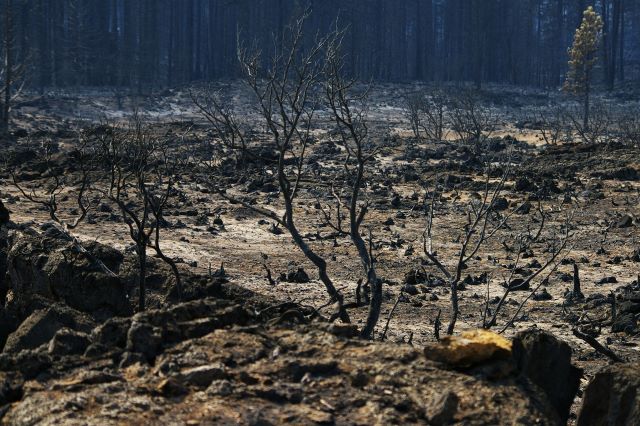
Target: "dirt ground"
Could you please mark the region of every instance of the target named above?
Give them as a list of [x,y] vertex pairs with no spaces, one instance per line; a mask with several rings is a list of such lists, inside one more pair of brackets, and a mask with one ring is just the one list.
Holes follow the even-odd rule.
[[[531,253],[517,265],[523,269],[515,276],[526,276],[534,267],[534,261],[544,264],[551,254],[545,253],[548,243],[559,239],[566,217],[572,214],[570,238],[562,262],[540,287],[549,293],[550,300],[529,300],[504,332],[507,337],[531,326],[550,331],[573,346],[576,365],[585,369],[584,386],[595,371],[610,361],[571,333],[576,324],[596,331],[597,339],[628,360],[640,360],[639,329],[612,333],[611,305],[595,295],[623,297],[625,291],[640,290],[640,263],[633,253],[640,249],[640,178],[606,174],[623,168],[640,171],[639,148],[617,143],[586,148],[579,143],[549,147],[540,142],[539,131],[516,126],[529,109],[554,102],[557,94],[512,93],[495,89],[492,99],[502,122],[492,137],[512,141],[511,172],[502,195],[508,203],[505,215],[529,198],[533,206],[528,214],[514,213],[505,228],[481,248],[462,276],[477,277],[486,272],[492,279],[488,285],[472,278],[460,291],[460,316],[456,331],[482,327],[484,306],[496,307],[494,297],[501,297],[515,261],[514,237],[528,228],[535,233],[542,219],[531,191],[517,190],[517,179],[527,179],[540,188],[552,182],[550,191],[538,197],[546,218],[541,239],[531,247]],[[444,265],[453,267],[460,243],[456,240],[467,219],[466,202],[483,191],[485,176],[462,166],[450,171],[450,164],[463,164],[456,142],[413,146],[421,154],[412,158],[406,154],[410,130],[401,108],[404,94],[417,89],[414,85],[386,86],[375,87],[370,116],[373,127],[385,129],[388,135],[369,175],[372,185],[366,193],[373,205],[363,227],[372,230],[377,271],[384,283],[384,303],[377,333],[379,338],[410,271],[419,269],[442,279],[442,274],[424,258],[422,236],[427,220],[422,204],[426,191],[432,191],[434,179],[454,175],[454,183],[445,188],[435,209],[433,246]],[[314,269],[285,232],[278,236],[270,231],[270,221],[243,207],[224,200],[193,177],[185,176],[176,189],[185,197],[165,214],[171,226],[163,232],[163,247],[170,256],[181,259],[181,267],[205,274],[224,266],[232,282],[278,299],[321,308],[328,299]],[[86,93],[50,94],[16,111],[17,124],[31,136],[17,139],[18,146],[35,146],[49,137],[64,146],[75,142],[68,130],[105,119],[125,118],[112,95],[90,91]],[[349,303],[354,301],[357,282],[363,276],[362,267],[348,236],[336,236],[323,224],[313,189],[327,185],[309,178],[296,205],[297,221],[312,246],[328,260],[330,275]],[[434,339],[434,323],[439,311],[445,327],[450,315],[449,288],[422,281],[416,285],[417,294],[403,294],[389,322],[387,340],[409,342],[418,347]],[[190,104],[186,90],[174,90],[143,100],[125,98],[125,111],[136,105],[164,128],[182,128],[185,121],[192,124],[190,132],[205,140],[209,128]],[[96,240],[123,250],[131,246],[126,227],[106,211],[97,210],[73,232],[83,241]],[[47,213],[23,198],[5,172],[0,173],[0,195],[17,223],[48,221]],[[253,176],[233,187],[232,192],[279,211],[282,207],[275,192],[245,191]],[[500,332],[532,291],[511,292],[494,329]],[[279,280],[274,287],[267,282],[264,263],[276,278],[290,268],[303,267],[312,280],[307,283],[292,283]],[[564,295],[572,288],[573,262],[578,263],[585,302],[569,304]],[[312,147],[311,156],[317,151],[320,164],[328,170],[339,165],[322,157],[323,142],[330,138],[326,127],[317,128],[318,142]],[[234,103],[242,104],[246,96],[235,82],[220,84]],[[350,309],[354,323],[364,324],[367,306]],[[26,185],[43,185],[45,177],[33,175]],[[428,156],[439,148],[446,154],[438,160]],[[530,285],[535,289],[548,274],[544,273]]]

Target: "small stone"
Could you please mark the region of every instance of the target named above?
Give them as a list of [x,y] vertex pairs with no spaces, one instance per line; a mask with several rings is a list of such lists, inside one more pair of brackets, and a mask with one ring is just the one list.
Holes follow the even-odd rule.
[[429,423],[429,424],[438,426],[450,424],[458,409],[459,399],[455,393],[449,391],[439,395],[427,405],[426,412],[426,417]]
[[213,380],[207,389],[206,394],[213,396],[227,396],[233,393],[233,386],[230,381],[226,380]]
[[225,378],[226,374],[222,363],[217,365],[208,365],[196,367],[185,370],[181,373],[184,383],[199,387],[207,387],[215,380],[219,380]]
[[157,389],[163,396],[168,397],[176,397],[184,395],[189,392],[187,388],[184,385],[174,378],[167,378],[158,385]]
[[130,352],[139,353],[145,356],[147,360],[151,361],[156,355],[162,342],[161,333],[154,327],[148,324],[136,322],[134,321],[128,331],[126,349]]
[[87,334],[75,331],[68,328],[63,328],[56,333],[49,343],[48,348],[49,355],[61,355],[82,354],[86,349],[89,344],[89,339]]
[[543,289],[537,292],[533,295],[533,299],[537,301],[545,301],[552,300],[553,298],[548,292],[546,288],[541,288]]
[[628,334],[634,333],[637,329],[637,322],[635,314],[629,312],[618,315],[612,325],[612,332],[624,332]]
[[402,290],[403,292],[413,296],[418,294],[418,290],[416,286],[414,285],[409,284],[405,284],[402,288]]

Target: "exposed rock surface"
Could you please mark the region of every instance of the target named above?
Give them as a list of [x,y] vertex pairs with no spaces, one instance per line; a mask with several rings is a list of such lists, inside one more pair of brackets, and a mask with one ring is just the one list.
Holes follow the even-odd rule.
[[0,226],[5,224],[9,222],[10,218],[10,214],[8,210],[4,205],[2,201],[0,199]]
[[640,364],[634,364],[618,364],[607,367],[597,373],[585,390],[582,406],[577,422],[578,426],[605,425],[636,425],[640,418]]
[[73,308],[83,312],[94,313],[105,316],[124,315],[130,313],[130,305],[124,283],[118,277],[107,274],[97,264],[95,258],[79,251],[73,242],[66,240],[59,235],[41,235],[33,231],[13,235],[10,242],[7,259],[8,279],[8,289],[12,294],[11,304],[16,311],[24,311],[35,297],[43,297],[49,300],[63,302]]
[[35,311],[20,324],[16,331],[9,335],[4,350],[5,353],[13,353],[28,349],[34,349],[50,341],[60,329],[67,328],[78,331],[90,332],[95,325],[91,318],[62,304],[56,304],[44,309],[40,309]]
[[557,339],[549,333],[541,330],[528,330],[518,334],[513,340],[513,355],[519,371],[532,382],[545,392],[551,403],[555,408],[563,422],[566,422],[569,416],[569,411],[579,387],[582,371],[571,364],[572,351],[568,344]]
[[51,227],[42,234],[31,231],[13,235],[6,248],[10,281],[5,305],[11,309],[0,309],[0,323],[12,331],[0,357],[0,424],[184,424],[206,422],[213,424],[452,424],[562,424],[577,389],[578,372],[571,364],[570,348],[547,333],[526,332],[513,342],[486,331],[469,332],[423,351],[409,346],[358,340],[356,326],[324,323],[301,324],[310,314],[286,316],[287,311],[308,309],[249,298],[246,291],[218,280],[189,278],[187,293],[196,300],[131,315],[124,283],[96,266],[94,256],[115,270],[123,260],[119,253],[99,245],[87,247],[93,255],[84,254]]
[[[530,392],[514,374],[494,381],[482,376],[448,370],[424,357],[420,351],[409,346],[372,342],[338,337],[323,325],[268,328],[253,325],[218,328],[210,323],[207,334],[187,339],[158,352],[152,367],[144,357],[122,368],[117,365],[127,352],[112,353],[90,358],[61,358],[46,379],[37,381],[16,381],[14,373],[4,376],[5,387],[13,386],[14,403],[4,409],[3,423],[17,425],[36,424],[193,424],[197,423],[218,424],[440,424],[460,423],[483,425],[508,424],[558,424],[557,414],[542,394]],[[187,319],[202,315],[215,304],[208,300],[205,304],[183,304],[171,314],[157,312],[134,320],[128,334],[139,323],[161,328],[161,321],[169,317]],[[230,310],[240,312],[242,307],[222,304],[221,317],[215,311],[208,314],[222,325]],[[176,340],[187,337],[188,333],[174,334]],[[173,331],[190,329],[181,325]],[[10,402],[6,396],[0,405]]]

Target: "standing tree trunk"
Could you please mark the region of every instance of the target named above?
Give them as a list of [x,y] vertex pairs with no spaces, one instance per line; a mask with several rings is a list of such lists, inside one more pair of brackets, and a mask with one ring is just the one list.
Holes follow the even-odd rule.
[[139,268],[139,312],[143,312],[145,310],[146,276],[146,246],[145,242],[141,242],[143,243],[138,243],[137,252],[138,252]]
[[9,131],[9,121],[11,98],[12,94],[11,91],[13,75],[13,62],[12,53],[13,49],[12,16],[12,0],[5,0],[5,10],[4,23],[5,27],[4,42],[4,66],[5,70],[4,93],[4,100],[2,112],[2,120],[0,130],[0,134],[7,135]]
[[584,96],[584,109],[583,126],[584,132],[588,131],[589,125],[590,100],[590,80],[591,76],[589,71],[587,69],[586,74],[586,80]]

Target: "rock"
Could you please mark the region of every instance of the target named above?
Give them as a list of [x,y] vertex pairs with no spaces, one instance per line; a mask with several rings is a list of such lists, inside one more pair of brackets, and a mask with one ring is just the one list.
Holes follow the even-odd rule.
[[637,323],[636,314],[629,312],[618,314],[612,324],[611,328],[612,332],[624,332],[628,334],[633,334],[637,329]]
[[[3,230],[0,226],[0,309],[4,307],[7,294],[9,289],[8,284],[6,279],[7,265],[7,261],[8,243],[7,239],[6,230]],[[0,330],[0,337],[2,333]]]
[[113,212],[113,208],[108,204],[104,203],[101,203],[98,209],[99,212],[106,213],[111,213]]
[[509,203],[507,199],[503,197],[499,197],[497,198],[496,198],[491,208],[495,211],[503,211],[509,208]]
[[10,334],[15,331],[18,325],[18,321],[3,308],[0,303],[0,352],[2,352],[7,339]]
[[61,329],[66,327],[72,330],[88,333],[95,325],[91,318],[86,315],[61,304],[57,304],[45,309],[35,310],[27,319],[20,324],[16,331],[9,335],[4,350],[7,353],[15,353],[27,349],[34,349],[50,341],[56,334]]
[[160,394],[166,397],[178,397],[190,393],[186,386],[174,378],[169,378],[164,380],[159,384],[157,388]]
[[591,176],[600,178],[601,179],[619,180],[626,181],[635,181],[640,180],[640,173],[635,169],[631,167],[627,166],[627,167],[616,168],[607,170],[592,172]]
[[422,283],[426,281],[428,277],[426,273],[425,273],[423,269],[413,268],[405,274],[404,281],[405,285],[414,285]]
[[111,348],[125,348],[127,341],[127,336],[132,320],[129,318],[124,318],[116,317],[108,320],[93,330],[90,337],[92,342]]
[[613,284],[617,283],[618,282],[616,278],[617,277],[610,276],[609,277],[605,277],[601,279],[595,283],[596,285]]
[[198,387],[207,387],[215,380],[221,380],[227,378],[223,364],[220,363],[216,365],[208,365],[190,368],[182,371],[180,375],[182,379],[181,382],[190,385]]
[[148,361],[152,361],[158,353],[162,343],[162,335],[159,329],[148,324],[133,321],[127,335],[126,350],[129,352],[142,354]]
[[65,355],[80,354],[84,353],[89,344],[89,339],[87,334],[85,333],[75,331],[68,328],[63,328],[56,333],[49,343],[48,350],[49,354],[54,355]]
[[454,416],[458,408],[459,400],[458,396],[454,392],[448,391],[439,395],[427,405],[426,412],[426,417],[430,425],[438,426],[451,424]]
[[617,228],[627,228],[633,226],[634,222],[634,217],[630,214],[626,214],[616,221],[615,226]]
[[572,365],[571,360],[572,351],[568,344],[557,339],[552,334],[539,330],[527,330],[517,334],[513,341],[513,356],[520,373],[545,392],[552,406],[554,406],[564,424],[569,416],[569,411],[579,387],[582,370]]
[[227,380],[214,380],[207,389],[206,392],[208,395],[212,395],[224,397],[232,394],[233,390],[233,386],[231,382]]
[[640,313],[640,303],[635,302],[630,300],[625,300],[618,304],[618,312],[621,313],[631,313],[636,314]]
[[418,290],[416,286],[414,285],[409,284],[405,284],[402,288],[402,291],[410,295],[414,296],[418,294]]
[[1,200],[0,201],[0,226],[7,224],[10,220],[10,213]]
[[525,291],[530,289],[530,283],[529,281],[525,281],[525,279],[519,278],[514,278],[516,279],[512,279],[509,285],[511,291]]
[[[156,358],[157,368],[134,364],[145,360],[132,352],[124,353],[121,363],[127,369],[118,371],[112,364],[114,357],[104,357],[94,360],[78,357],[56,366],[55,374],[43,374],[8,405],[2,405],[3,422],[7,424],[147,424],[157,418],[164,424],[198,424],[205,420],[213,424],[309,424],[319,423],[388,424],[557,424],[557,416],[538,390],[522,386],[518,378],[510,376],[498,381],[490,381],[482,377],[449,369],[428,360],[417,350],[407,345],[342,339],[310,325],[302,329],[271,327],[240,327],[216,330],[200,338],[189,340],[168,348]],[[167,321],[170,317],[165,309],[139,316],[135,322]],[[224,365],[225,378],[212,380],[206,390],[201,385],[209,381],[212,375],[208,368]],[[181,308],[184,315],[210,303]]]
[[542,290],[538,291],[533,295],[533,299],[537,301],[545,301],[552,300],[553,298],[548,292],[546,288],[542,288]]
[[[23,388],[24,382],[18,375],[14,374],[0,373],[0,407],[3,407],[14,402],[20,401],[24,394]],[[2,420],[3,414],[3,408],[0,408],[0,420]]]
[[145,364],[149,362],[148,358],[146,358],[144,354],[139,353],[135,352],[129,352],[127,351],[122,354],[119,365],[119,369],[125,369],[132,366],[136,365],[136,364],[140,365]]
[[618,363],[607,367],[597,373],[585,389],[582,404],[577,421],[577,426],[616,425],[634,425],[640,418],[640,363],[624,364]]
[[286,274],[281,274],[281,281],[293,283],[306,283],[310,282],[310,278],[302,266],[294,267],[290,267]]
[[92,256],[78,251],[74,243],[61,238],[44,237],[34,234],[22,233],[15,236],[10,243],[7,259],[7,266],[9,281],[9,288],[13,295],[12,304],[19,310],[23,309],[31,303],[34,298],[41,297],[54,301],[60,301],[79,311],[98,314],[104,317],[116,315],[128,315],[131,311],[125,284],[117,277],[105,273]]
[[469,367],[485,363],[491,361],[501,360],[509,358],[511,354],[512,342],[493,332],[486,330],[479,329],[477,330],[463,332],[458,336],[445,336],[438,344],[428,344],[424,350],[426,358],[436,361],[442,362],[457,367]]
[[327,332],[336,336],[346,338],[354,338],[359,335],[359,331],[357,326],[352,324],[331,323],[327,325],[326,324],[325,328]]
[[390,201],[391,206],[395,208],[399,208],[401,205],[401,198],[399,194],[395,193],[394,193],[391,198]]
[[516,179],[514,186],[514,190],[520,192],[533,192],[537,189],[535,183],[532,182],[529,178],[525,177],[520,177]]

